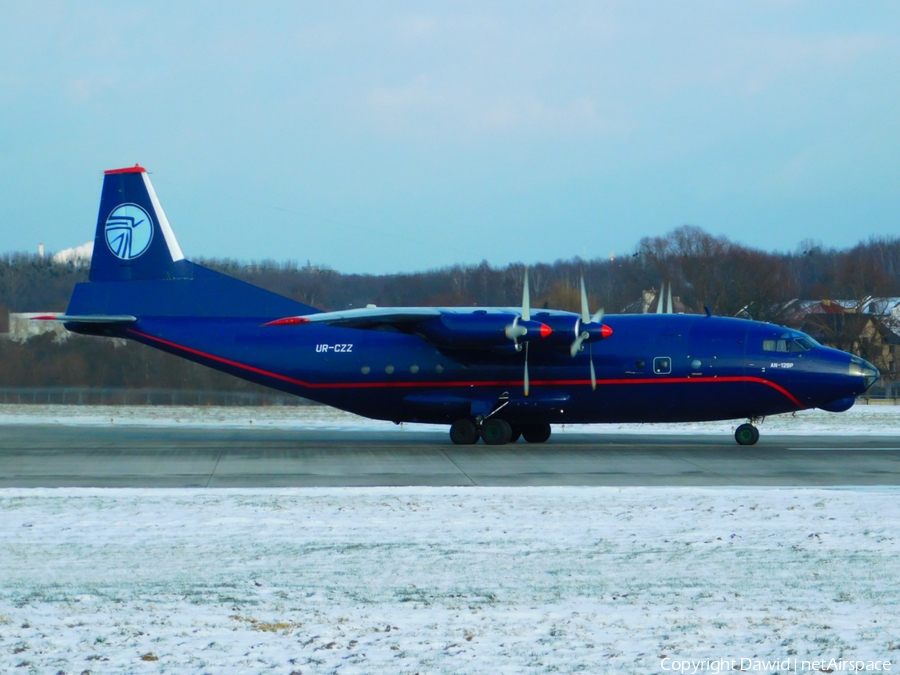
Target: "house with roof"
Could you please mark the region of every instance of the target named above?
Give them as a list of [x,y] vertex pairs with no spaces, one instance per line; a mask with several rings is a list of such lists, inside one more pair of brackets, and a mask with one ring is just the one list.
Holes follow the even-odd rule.
[[823,344],[859,355],[876,365],[882,371],[882,382],[889,391],[900,374],[900,297],[865,298],[858,300],[835,299],[813,300],[794,300],[785,307],[785,323],[808,334]]

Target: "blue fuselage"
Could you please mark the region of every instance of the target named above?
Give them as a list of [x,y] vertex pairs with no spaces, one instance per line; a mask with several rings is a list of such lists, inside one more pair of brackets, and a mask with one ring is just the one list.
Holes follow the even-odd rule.
[[[404,422],[447,423],[505,400],[510,421],[539,419],[555,423],[693,421],[757,417],[837,404],[861,394],[871,383],[849,354],[813,343],[812,349],[776,350],[771,348],[790,331],[775,325],[737,319],[688,315],[621,315],[604,317],[613,334],[572,357],[566,349],[532,347],[529,355],[531,386],[528,397],[523,393],[523,353],[510,350],[443,350],[416,334],[396,331],[336,327],[325,325],[263,326],[272,317],[215,318],[142,316],[135,325],[117,330],[121,335],[274,388],[372,418]],[[589,358],[596,367],[597,387],[593,391],[589,376]],[[555,317],[577,315],[553,312]],[[541,311],[532,318],[541,321]]]

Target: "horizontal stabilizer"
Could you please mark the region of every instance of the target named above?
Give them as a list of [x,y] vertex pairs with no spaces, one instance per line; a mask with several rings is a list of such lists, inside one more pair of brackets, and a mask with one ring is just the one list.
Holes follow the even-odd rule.
[[53,314],[34,317],[30,320],[51,321],[90,324],[125,324],[137,322],[136,316],[126,315],[69,315],[63,314],[57,315]]

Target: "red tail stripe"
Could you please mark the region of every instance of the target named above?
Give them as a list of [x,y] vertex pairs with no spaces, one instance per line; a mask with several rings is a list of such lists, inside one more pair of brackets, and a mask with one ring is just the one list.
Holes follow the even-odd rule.
[[141,173],[146,172],[146,169],[137,164],[135,166],[117,169],[107,170],[103,173],[106,175],[116,174],[133,173]]

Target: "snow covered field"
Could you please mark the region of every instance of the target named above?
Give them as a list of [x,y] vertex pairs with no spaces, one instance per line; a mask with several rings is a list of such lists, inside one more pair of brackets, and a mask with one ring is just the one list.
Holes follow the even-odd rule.
[[[447,432],[447,426],[413,424],[395,425],[389,422],[370,420],[324,406],[272,407],[118,406],[8,405],[0,405],[0,425],[26,424],[85,425],[99,426],[118,425],[205,427],[228,428],[329,429],[364,431]],[[847,412],[836,414],[818,410],[801,411],[795,415],[781,415],[767,418],[761,426],[763,434],[895,435],[900,433],[900,405],[856,405]],[[554,433],[602,433],[730,434],[738,424],[746,420],[717,422],[669,424],[610,424],[554,426]]]
[[[718,670],[716,658],[764,672],[758,661],[806,660],[854,659],[892,661],[892,672],[900,668],[900,561],[898,489],[620,488],[334,488],[238,490],[90,489],[0,489],[0,671],[20,673],[421,673],[670,672],[674,662],[712,660],[704,668]],[[127,425],[294,429],[397,430],[395,426],[320,407],[248,408],[5,406],[0,406],[0,424]],[[765,420],[764,434],[900,434],[900,407],[858,406],[841,415],[815,411]],[[600,425],[555,428],[555,433],[730,433],[734,422],[675,425]],[[403,432],[446,430],[442,427],[403,425]]]
[[900,659],[900,518],[897,489],[499,488],[371,488],[363,489],[196,490],[0,489],[0,671],[15,673],[427,673],[664,672],[661,659]]

